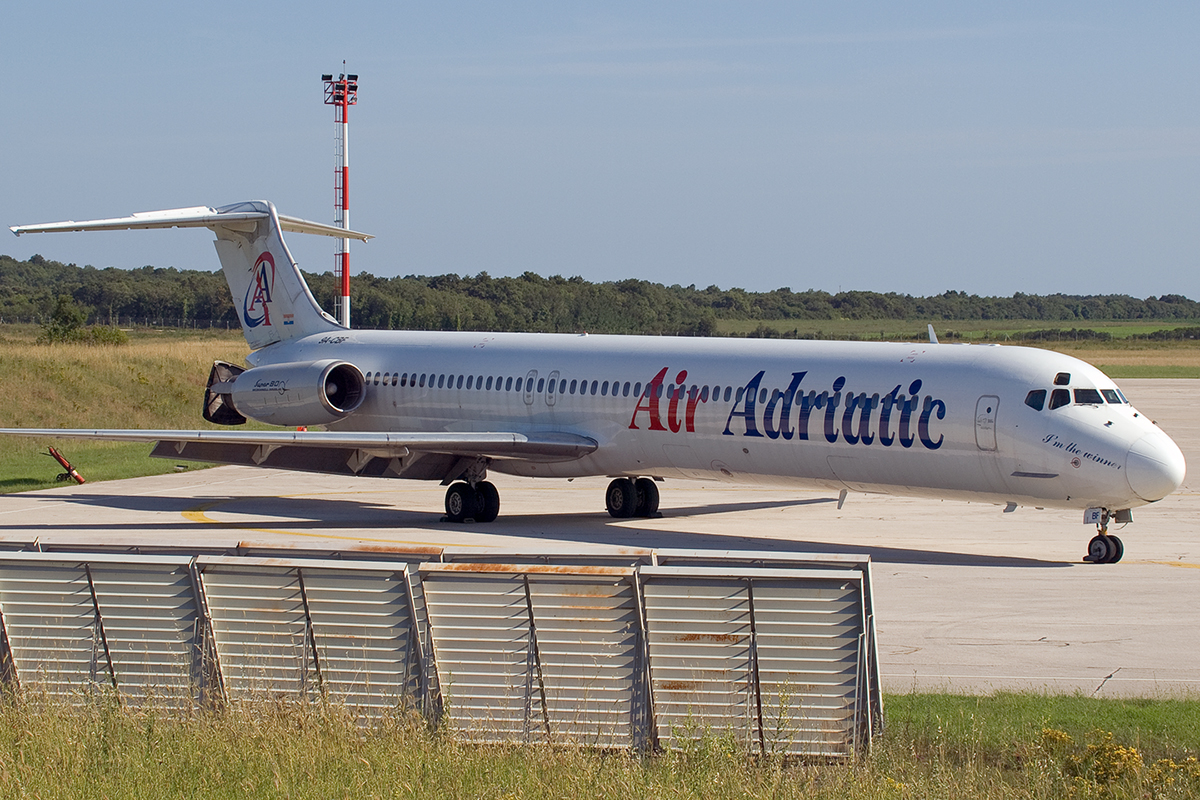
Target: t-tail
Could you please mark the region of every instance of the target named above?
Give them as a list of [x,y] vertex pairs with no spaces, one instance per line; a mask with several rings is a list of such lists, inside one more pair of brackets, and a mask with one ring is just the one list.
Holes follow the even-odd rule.
[[73,221],[17,226],[10,229],[17,235],[36,232],[143,229],[182,227],[209,227],[217,236],[215,244],[245,337],[251,348],[257,350],[273,343],[319,333],[343,330],[342,326],[321,308],[312,294],[282,237],[282,231],[315,234],[366,241],[370,235],[279,214],[270,202],[250,201],[215,208],[197,207],[138,213],[128,217],[77,222]]

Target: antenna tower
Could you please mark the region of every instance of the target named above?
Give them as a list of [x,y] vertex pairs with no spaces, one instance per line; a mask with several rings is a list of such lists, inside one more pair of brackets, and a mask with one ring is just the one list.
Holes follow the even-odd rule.
[[[341,73],[336,79],[331,73],[322,75],[324,87],[324,104],[334,106],[336,127],[335,142],[335,178],[334,223],[344,229],[350,229],[348,189],[348,107],[357,103],[358,75]],[[334,273],[340,280],[340,294],[335,303],[336,316],[342,326],[350,328],[350,280],[349,261],[350,239],[344,238],[338,240]]]

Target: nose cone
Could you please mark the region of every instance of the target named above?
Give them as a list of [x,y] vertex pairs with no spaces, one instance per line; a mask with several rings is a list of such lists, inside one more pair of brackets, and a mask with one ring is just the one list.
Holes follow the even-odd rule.
[[1137,496],[1149,502],[1160,500],[1168,495],[1181,485],[1185,477],[1186,467],[1184,456],[1173,440],[1162,431],[1156,431],[1145,436],[1133,444],[1128,451],[1126,463],[1126,476],[1131,489]]

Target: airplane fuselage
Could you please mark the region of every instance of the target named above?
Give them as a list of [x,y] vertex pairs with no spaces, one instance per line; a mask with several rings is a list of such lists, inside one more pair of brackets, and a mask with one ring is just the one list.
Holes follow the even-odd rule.
[[[329,430],[463,432],[496,430],[569,432],[594,439],[600,445],[590,455],[561,461],[493,460],[489,469],[527,476],[643,475],[797,486],[1071,508],[1128,508],[1158,500],[1176,486],[1153,472],[1179,452],[1169,438],[1125,401],[1114,383],[1095,368],[1069,356],[1031,348],[978,345],[882,343],[545,334],[348,331],[275,344],[254,354],[253,364],[338,359],[355,364],[366,376],[366,397],[357,412],[328,426]],[[1050,409],[1056,389],[1069,400]],[[1167,456],[1145,456],[1166,448]]]

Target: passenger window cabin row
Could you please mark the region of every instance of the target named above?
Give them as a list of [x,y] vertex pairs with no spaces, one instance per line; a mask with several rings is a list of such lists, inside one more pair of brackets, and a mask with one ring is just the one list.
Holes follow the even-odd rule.
[[[722,396],[727,403],[734,395],[740,400],[745,390],[728,386],[682,386],[655,384],[647,384],[644,388],[641,382],[594,380],[560,379],[557,386],[547,386],[547,378],[537,378],[536,389],[526,385],[526,377],[422,373],[367,372],[364,376],[367,386],[397,386],[402,388],[464,389],[478,391],[533,392],[540,393],[547,392],[563,395],[588,395],[633,397],[648,396],[652,386],[657,386],[657,396],[672,397],[678,390],[681,396],[697,396],[702,403],[712,398],[718,402]],[[767,390],[762,389],[764,403]]]
[[[1054,410],[1072,404],[1072,390],[1065,388],[1056,388],[1050,391],[1043,389],[1030,390],[1025,400],[1026,405],[1040,412],[1045,406],[1049,394],[1049,409]],[[1074,389],[1074,404],[1081,405],[1128,404],[1127,400],[1118,389],[1100,389],[1079,387]],[[1055,387],[1064,387],[1070,384],[1070,373],[1058,373],[1054,381]]]

